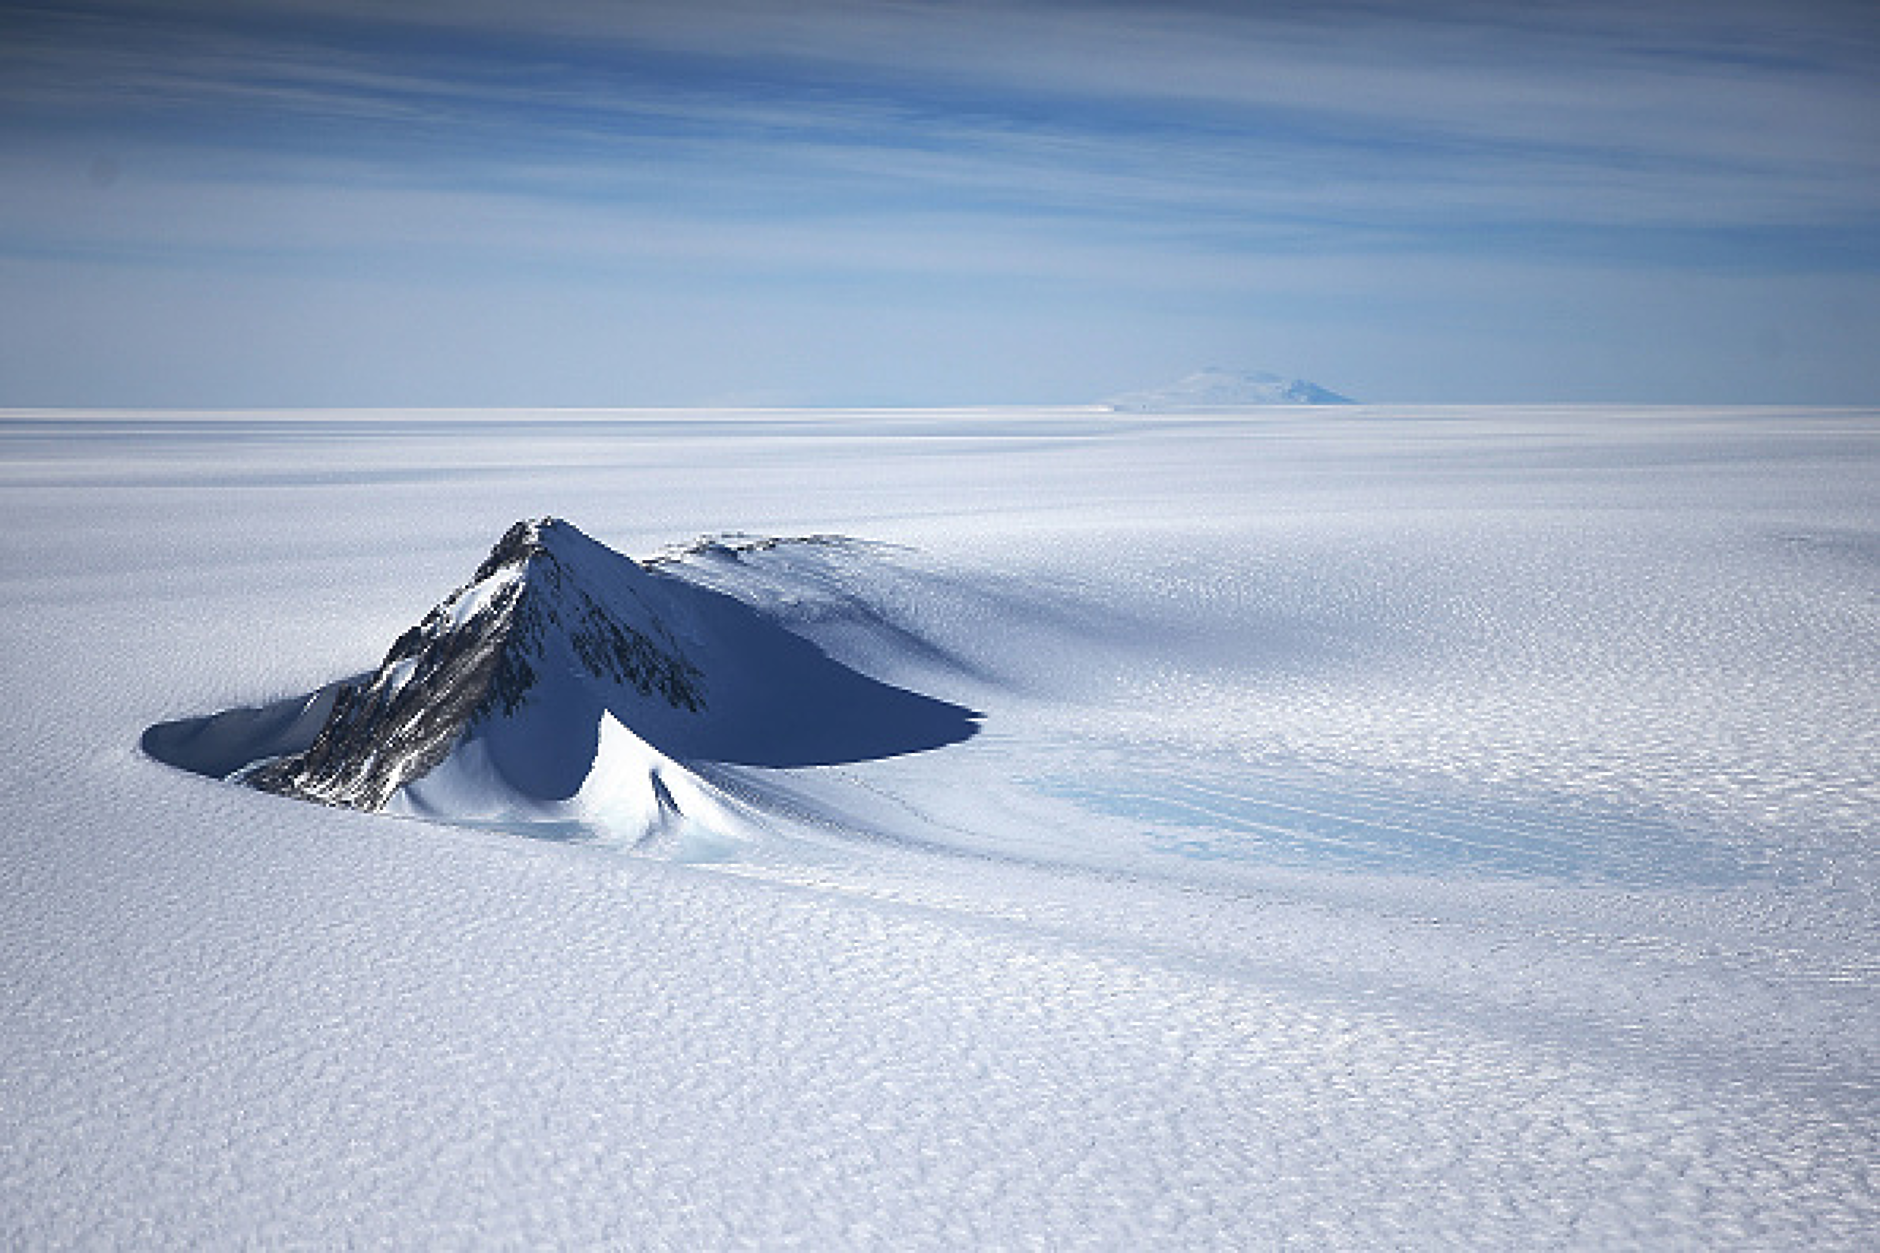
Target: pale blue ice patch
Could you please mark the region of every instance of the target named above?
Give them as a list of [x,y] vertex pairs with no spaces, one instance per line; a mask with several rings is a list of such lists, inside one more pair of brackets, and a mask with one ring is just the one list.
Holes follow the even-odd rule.
[[1030,781],[1036,790],[1133,827],[1147,853],[1201,861],[1299,865],[1346,870],[1448,876],[1543,879],[1625,886],[1723,887],[1756,878],[1756,868],[1737,848],[1681,819],[1600,800],[1515,794],[1483,794],[1435,785],[1319,776],[1248,768],[1229,772],[1126,770],[1081,777],[1055,776]]

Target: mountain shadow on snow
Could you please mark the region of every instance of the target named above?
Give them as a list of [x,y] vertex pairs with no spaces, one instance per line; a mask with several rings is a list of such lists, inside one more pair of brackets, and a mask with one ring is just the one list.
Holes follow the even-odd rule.
[[587,795],[598,786],[604,749],[645,769],[648,795],[665,805],[685,762],[780,768],[841,764],[933,749],[967,739],[979,729],[976,712],[871,678],[834,659],[745,601],[617,554],[556,518],[512,526],[471,578],[398,639],[374,672],[293,700],[152,726],[142,738],[146,753],[171,765],[306,799],[369,810],[448,791],[474,776],[480,796],[493,788],[518,802],[552,804]]

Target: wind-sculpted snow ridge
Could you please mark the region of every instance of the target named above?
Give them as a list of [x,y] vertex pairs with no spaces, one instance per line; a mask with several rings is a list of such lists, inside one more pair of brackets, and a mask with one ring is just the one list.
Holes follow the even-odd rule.
[[[741,838],[758,823],[754,813],[695,774],[682,761],[778,767],[841,763],[932,748],[968,737],[976,728],[973,712],[885,684],[842,665],[750,604],[611,551],[562,520],[515,523],[467,582],[398,639],[373,674],[296,700],[153,727],[144,738],[145,750],[176,765],[301,799],[352,808],[485,823],[526,824],[553,831],[667,845],[674,832]],[[756,551],[784,541],[744,537]]]

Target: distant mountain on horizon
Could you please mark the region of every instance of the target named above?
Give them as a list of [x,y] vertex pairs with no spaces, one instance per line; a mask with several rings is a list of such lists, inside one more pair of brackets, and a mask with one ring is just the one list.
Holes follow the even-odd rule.
[[1122,394],[1105,401],[1113,410],[1131,412],[1278,405],[1339,405],[1356,403],[1352,399],[1305,380],[1284,377],[1270,372],[1209,367],[1161,388]]

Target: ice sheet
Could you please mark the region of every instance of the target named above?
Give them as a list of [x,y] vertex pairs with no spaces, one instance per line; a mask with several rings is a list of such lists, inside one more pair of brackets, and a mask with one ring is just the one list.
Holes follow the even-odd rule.
[[[0,1243],[16,1246],[518,1242],[629,1246],[1543,1246],[1859,1247],[1880,1221],[1880,960],[1874,815],[1880,811],[1880,413],[1776,410],[1358,409],[1166,416],[1067,410],[859,413],[0,415],[0,770],[0,981]],[[774,824],[769,837],[677,854],[324,809],[173,771],[137,748],[152,724],[293,697],[367,669],[519,519],[556,513],[619,550],[648,556],[703,534],[855,536],[868,541],[685,559],[865,674],[985,713],[978,737],[931,752],[811,769],[717,768],[704,784]]]

